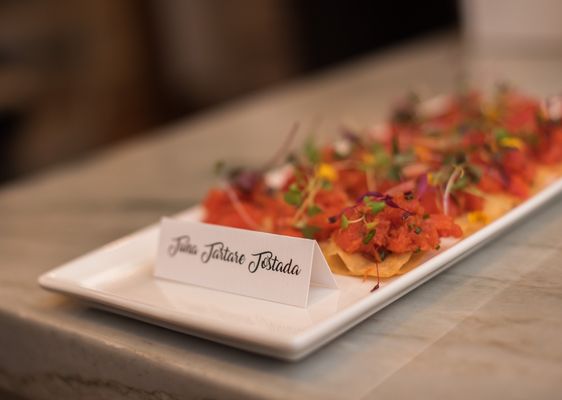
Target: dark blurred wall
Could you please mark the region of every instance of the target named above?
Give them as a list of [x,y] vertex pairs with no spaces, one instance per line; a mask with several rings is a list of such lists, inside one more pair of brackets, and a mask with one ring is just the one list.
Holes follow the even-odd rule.
[[381,1],[349,1],[327,0],[302,1],[294,0],[293,5],[298,32],[299,55],[304,69],[314,70],[338,63],[365,53],[379,50],[405,40],[440,29],[457,27],[459,20],[456,0],[429,0],[421,1],[403,0]]
[[0,181],[20,176],[66,160],[80,157],[92,150],[147,131],[158,125],[296,76],[306,74],[435,30],[457,26],[458,19],[455,2],[442,0],[377,2],[373,1],[221,0],[0,0]]
[[295,34],[296,17],[289,1],[281,0],[249,0],[237,1],[215,0],[168,0],[164,2],[152,2],[160,75],[167,92],[175,96],[184,106],[196,109],[229,99],[297,74],[301,68],[295,45],[299,38]]
[[381,1],[301,0],[168,0],[164,2],[152,1],[160,73],[159,76],[167,92],[175,95],[184,106],[190,105],[195,108],[210,105],[289,78],[318,70],[426,33],[446,28],[455,28],[458,24],[457,2],[449,0],[429,0],[422,2],[406,0]]
[[0,5],[0,148],[2,158],[0,162],[0,179],[14,177],[83,154],[88,150],[144,129],[153,119],[150,93],[149,54],[143,43],[144,28],[141,10],[135,0],[1,0]]

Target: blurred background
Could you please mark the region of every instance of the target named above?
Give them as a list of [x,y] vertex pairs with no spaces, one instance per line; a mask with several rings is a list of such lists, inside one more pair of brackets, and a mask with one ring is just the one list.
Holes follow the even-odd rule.
[[136,136],[149,134],[154,128],[235,98],[325,69],[365,54],[371,54],[402,42],[440,31],[464,32],[471,44],[486,51],[509,50],[506,40],[534,51],[536,40],[557,49],[562,41],[562,1],[540,0],[541,6],[531,0],[428,0],[421,2],[398,0],[387,2],[369,1],[219,0],[0,0],[0,184],[57,164],[82,157],[92,151]]
[[114,144],[136,135],[147,134],[156,127],[235,98],[333,65],[439,29],[454,28],[458,25],[457,4],[446,0],[376,2],[265,0],[0,0],[0,182],[5,182],[62,162],[78,158],[100,147]]

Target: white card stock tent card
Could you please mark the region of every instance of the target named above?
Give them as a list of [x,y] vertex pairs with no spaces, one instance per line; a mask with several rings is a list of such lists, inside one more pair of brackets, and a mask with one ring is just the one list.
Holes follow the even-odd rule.
[[316,241],[312,240],[194,222],[190,222],[164,218],[161,222],[157,257],[154,275],[158,277],[251,297],[302,307],[306,307],[311,284],[337,290],[337,285],[322,253]]

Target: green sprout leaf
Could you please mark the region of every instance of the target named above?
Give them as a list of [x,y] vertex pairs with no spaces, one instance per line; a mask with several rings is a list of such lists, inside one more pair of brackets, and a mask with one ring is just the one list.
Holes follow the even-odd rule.
[[376,229],[372,229],[374,230],[370,230],[364,237],[363,240],[363,244],[368,244],[373,238],[376,233]]
[[372,221],[374,222],[365,223],[365,227],[369,230],[373,230],[377,225],[378,223],[376,221]]
[[451,187],[451,188],[453,191],[462,189],[466,187],[470,182],[470,181],[467,175],[464,175],[455,182],[453,184]]
[[498,129],[494,131],[494,136],[496,141],[498,142],[502,140],[503,139],[508,138],[511,136],[507,130],[503,129]]
[[407,191],[409,192],[404,193],[404,197],[406,201],[407,200],[410,201],[414,199],[414,195],[412,191]]
[[392,154],[395,155],[399,154],[399,145],[398,136],[396,135],[395,134],[392,138]]
[[322,189],[327,190],[331,190],[333,187],[333,183],[327,180],[322,180],[321,185]]
[[411,151],[407,151],[405,152],[396,154],[393,160],[394,164],[402,167],[410,163],[415,160],[415,154]]
[[389,251],[384,248],[379,248],[378,251],[381,261],[384,261],[387,257],[389,255]]
[[478,166],[473,164],[467,164],[465,170],[466,172],[474,183],[478,183],[479,182],[483,172],[481,167]]
[[393,181],[400,181],[401,179],[402,172],[400,166],[396,165],[392,165],[389,170],[388,173],[388,178]]
[[310,225],[306,225],[300,229],[304,237],[309,239],[313,239],[315,234],[320,230],[320,228],[315,226]]
[[370,209],[373,214],[377,214],[378,213],[384,209],[386,205],[385,202],[381,201],[374,201],[368,197],[365,197],[364,200],[365,205],[370,208]]
[[214,174],[218,176],[218,175],[222,174],[226,166],[226,164],[224,161],[220,160],[218,160],[214,165],[214,169],[213,167]]
[[314,204],[311,204],[307,209],[307,215],[310,217],[312,217],[319,214],[323,212],[323,211],[318,205]]
[[309,138],[306,142],[304,147],[304,151],[305,155],[310,163],[313,164],[317,164],[320,160],[320,152],[313,139]]
[[374,156],[375,162],[375,167],[382,168],[380,167],[385,167],[389,165],[391,161],[391,159],[389,155],[381,144],[377,143],[374,143],[372,147],[372,155]]
[[289,188],[289,191],[284,194],[284,199],[287,204],[295,206],[299,206],[302,202],[302,194],[300,190],[298,188],[296,184],[292,184]]
[[484,197],[485,195],[485,193],[481,191],[481,190],[474,186],[470,186],[465,189],[465,192],[479,197]]

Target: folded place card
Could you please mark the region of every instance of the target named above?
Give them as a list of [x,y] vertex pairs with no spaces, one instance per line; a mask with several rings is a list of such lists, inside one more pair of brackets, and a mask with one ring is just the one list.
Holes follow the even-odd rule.
[[164,218],[161,222],[159,243],[154,274],[157,277],[296,306],[306,307],[311,284],[329,288],[337,289],[336,283],[316,241],[312,240],[213,225]]

